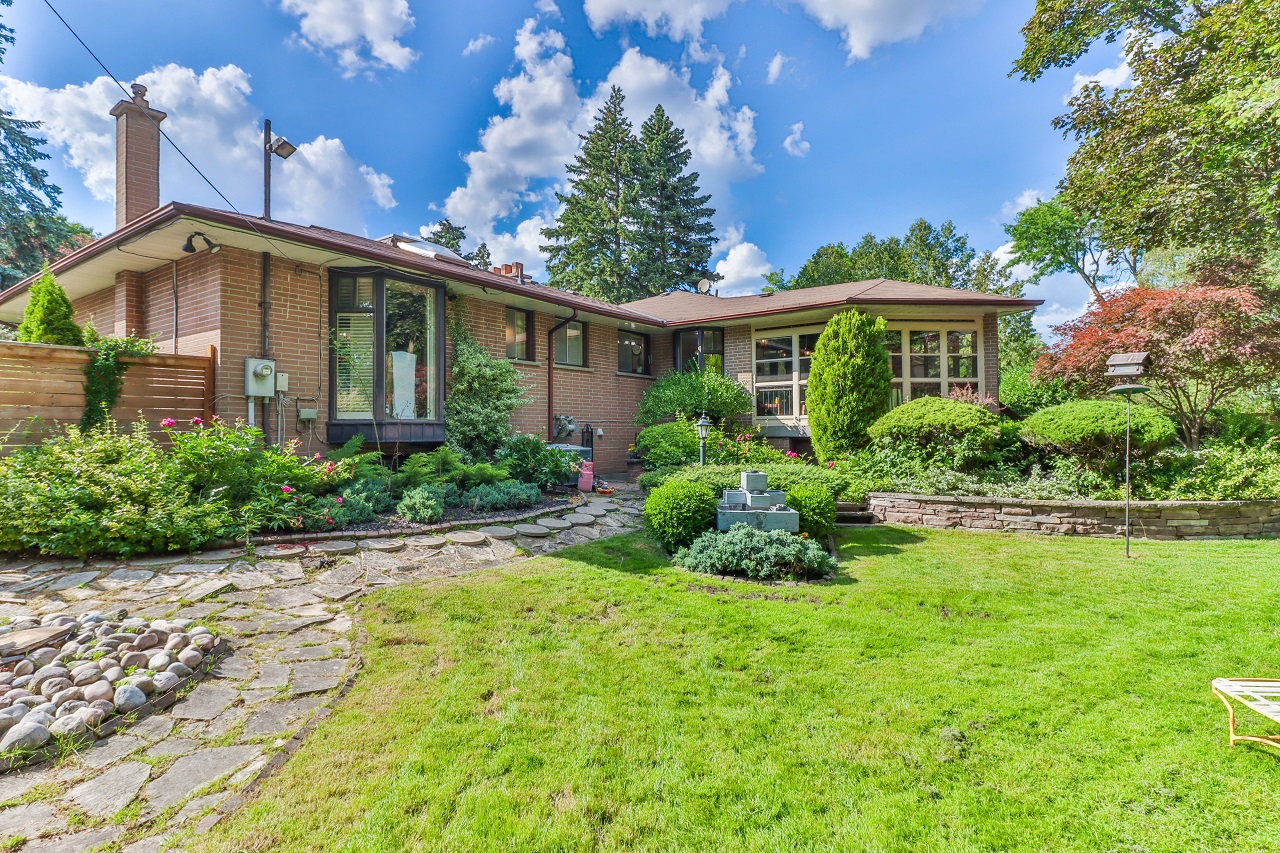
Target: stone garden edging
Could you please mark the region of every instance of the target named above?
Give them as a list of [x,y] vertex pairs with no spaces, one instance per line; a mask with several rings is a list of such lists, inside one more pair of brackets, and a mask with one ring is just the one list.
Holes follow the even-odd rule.
[[[871,493],[867,495],[868,511],[881,523],[1038,534],[1112,537],[1124,535],[1124,501],[1064,500],[1042,500],[965,496],[942,496],[893,493]],[[1251,538],[1280,535],[1280,500],[1250,501],[1135,501],[1130,505],[1131,534],[1139,539]]]

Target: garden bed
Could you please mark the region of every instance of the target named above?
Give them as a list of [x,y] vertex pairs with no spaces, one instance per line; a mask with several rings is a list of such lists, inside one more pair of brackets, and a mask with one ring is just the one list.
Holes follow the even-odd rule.
[[[868,509],[878,522],[945,528],[957,528],[1038,534],[1107,537],[1123,536],[1125,507],[1124,501],[1066,500],[1038,500],[1007,498],[921,495],[897,493],[872,493],[868,495]],[[1158,539],[1223,538],[1251,538],[1280,535],[1280,500],[1250,501],[1135,501],[1130,505],[1131,534],[1137,538]]]

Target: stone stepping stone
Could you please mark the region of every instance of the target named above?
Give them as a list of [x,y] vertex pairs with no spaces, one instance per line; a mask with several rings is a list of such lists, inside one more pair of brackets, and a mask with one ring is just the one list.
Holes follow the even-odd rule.
[[[30,839],[46,833],[61,831],[67,824],[66,818],[59,815],[50,804],[42,802],[14,806],[0,811],[0,840],[6,840],[18,836]],[[32,847],[28,844],[23,846]]]
[[239,559],[246,555],[243,548],[226,548],[205,552],[201,552],[191,555],[191,559],[197,562],[224,562],[231,560]]
[[[147,750],[145,754],[146,758],[173,757],[183,755],[200,746],[202,742],[191,738],[170,737],[158,742]],[[205,731],[206,736],[209,736],[209,732]]]
[[327,584],[352,584],[363,576],[364,569],[359,563],[349,562],[341,566],[322,573],[315,580]]
[[607,511],[613,511],[619,509],[619,504],[604,499],[603,501],[591,501],[590,506]]
[[602,509],[595,505],[588,505],[579,508],[576,512],[598,518],[604,517],[607,513],[607,510]]
[[320,646],[308,646],[284,649],[278,653],[277,660],[286,663],[334,658],[335,654],[331,645],[322,645]]
[[265,662],[259,665],[259,675],[257,679],[247,685],[246,689],[252,690],[270,688],[279,688],[287,686],[291,672],[291,667],[283,664]]
[[571,522],[559,517],[546,517],[538,520],[536,523],[552,531],[561,531],[566,530],[573,526]]
[[334,540],[315,543],[308,546],[308,553],[330,556],[344,554],[355,553],[358,548],[356,542],[348,540]]
[[303,589],[295,588],[269,590],[261,596],[261,603],[265,606],[285,610],[318,604],[320,599]]
[[[124,827],[113,825],[95,829],[91,829],[32,842],[24,846],[23,850],[29,853],[82,853],[87,850],[100,850],[105,845],[116,840],[124,831]],[[137,853],[130,845],[126,853]]]
[[171,565],[182,562],[186,557],[181,554],[167,554],[138,558],[129,558],[128,565],[135,567],[147,567]]
[[129,728],[130,734],[115,734],[105,740],[99,741],[88,749],[80,751],[79,756],[80,760],[90,768],[97,769],[105,767],[130,754],[146,744],[142,738],[133,736],[134,727]]
[[175,719],[212,720],[225,710],[239,695],[237,690],[231,687],[207,683],[203,683],[173,706],[170,713]]
[[539,524],[532,524],[525,523],[521,524],[516,524],[514,528],[518,534],[529,537],[536,538],[543,538],[549,536],[551,533],[550,529]]
[[498,525],[488,525],[478,529],[478,532],[492,539],[501,540],[506,540],[513,539],[517,534],[514,528],[508,526]]
[[218,660],[211,671],[212,676],[220,678],[227,678],[235,680],[242,680],[247,679],[253,675],[253,667],[249,660],[232,655],[224,657]]
[[169,736],[175,725],[174,719],[166,715],[154,714],[131,726],[128,730],[131,735],[136,735],[150,742],[154,742]]
[[275,585],[275,581],[268,574],[257,571],[240,571],[227,574],[227,578],[237,589],[245,591],[258,589]]
[[317,697],[297,699],[269,704],[253,714],[246,723],[243,735],[247,738],[282,735],[293,728],[319,706],[321,700]]
[[260,752],[259,748],[248,746],[231,746],[203,749],[180,758],[166,773],[148,785],[145,794],[152,812],[164,811],[215,780],[230,773],[255,758]]
[[290,687],[291,694],[296,697],[326,692],[337,687],[341,680],[340,676],[317,676],[315,677],[295,678]]
[[254,554],[258,557],[270,559],[281,559],[299,556],[306,552],[306,547],[298,544],[270,544],[257,546],[254,550]]
[[478,546],[486,543],[487,538],[484,534],[477,531],[469,530],[461,530],[457,531],[451,531],[445,534],[447,540],[455,544],[469,546]]
[[588,526],[593,524],[597,521],[594,516],[581,513],[571,513],[561,517],[572,526]]
[[74,573],[62,576],[47,584],[44,588],[49,591],[53,591],[70,589],[84,585],[93,581],[99,576],[99,572],[92,571]]
[[621,506],[618,511],[621,513],[629,515],[640,515],[641,511],[639,508],[631,506]]
[[375,539],[366,539],[360,540],[358,544],[361,549],[384,552],[392,552],[401,550],[407,546],[403,540],[391,538],[377,538]]
[[219,579],[206,581],[182,593],[182,597],[190,601],[199,601],[217,594],[231,588],[234,584],[228,579]]
[[159,574],[143,585],[141,592],[157,592],[178,587],[185,583],[189,577],[182,575],[177,575]]
[[291,581],[300,580],[305,576],[302,568],[298,562],[291,560],[287,561],[269,561],[259,562],[256,566],[257,570],[265,572],[282,581]]
[[46,561],[29,567],[28,571],[32,573],[42,573],[52,571],[63,571],[82,568],[85,564],[85,560],[70,560],[68,561]]
[[308,587],[311,591],[318,595],[330,600],[339,601],[344,600],[361,591],[361,587],[350,585],[318,583]]
[[393,579],[387,575],[371,568],[366,571],[365,582],[368,585],[388,585],[394,583]]
[[222,571],[227,568],[228,563],[181,563],[170,568],[168,572],[172,574],[213,573],[217,573]]
[[122,569],[115,570],[98,581],[99,586],[109,589],[115,589],[134,584],[140,584],[149,580],[154,576],[154,572],[142,569]]
[[445,546],[446,541],[443,537],[435,535],[413,535],[404,538],[405,544],[412,547],[431,549],[439,549]]

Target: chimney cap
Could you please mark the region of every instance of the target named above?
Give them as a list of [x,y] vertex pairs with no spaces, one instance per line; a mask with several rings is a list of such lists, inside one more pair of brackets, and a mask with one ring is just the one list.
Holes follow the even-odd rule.
[[162,111],[152,108],[146,98],[147,87],[136,82],[130,85],[132,96],[130,100],[121,100],[110,110],[110,114],[118,119],[128,112],[141,112],[150,116],[152,120],[158,123],[166,118],[167,114]]
[[132,99],[134,103],[145,107],[149,105],[146,99],[147,87],[139,83],[133,83],[130,88],[132,93]]

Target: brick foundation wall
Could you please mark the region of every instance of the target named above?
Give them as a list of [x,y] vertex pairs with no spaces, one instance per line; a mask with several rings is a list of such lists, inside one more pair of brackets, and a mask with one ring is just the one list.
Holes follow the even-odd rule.
[[[602,474],[620,474],[626,470],[627,449],[638,432],[634,417],[639,400],[654,378],[618,374],[617,326],[587,320],[587,364],[585,368],[555,366],[555,414],[574,416],[580,428],[589,423],[594,430],[603,429],[605,434],[594,438],[595,470]],[[513,414],[513,428],[518,432],[544,434],[548,432],[547,403],[547,363],[550,358],[548,332],[562,317],[540,312],[534,312],[534,362],[515,362],[523,378],[528,401]],[[505,305],[463,297],[453,304],[461,308],[469,332],[495,357],[505,357]],[[655,331],[650,334],[653,374],[660,375],[670,365],[672,345],[670,331]],[[578,433],[569,442],[578,443],[581,437]]]
[[[1116,501],[1036,501],[1030,500],[875,493],[868,495],[868,509],[879,522],[942,528],[953,528],[1039,534],[1114,537],[1123,535],[1124,503]],[[1191,502],[1137,502],[1131,505],[1131,535],[1149,539],[1248,538],[1280,535],[1280,500],[1257,501]]]

